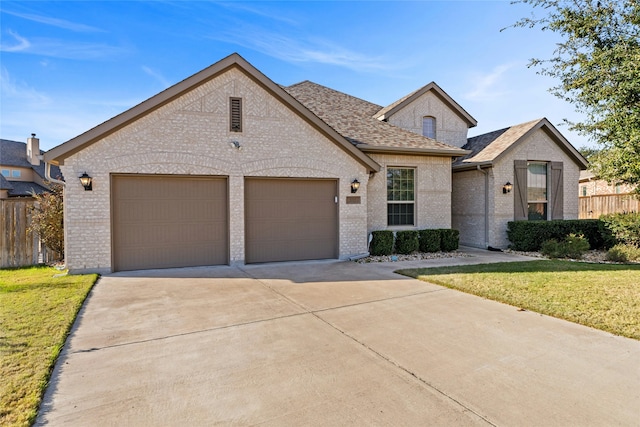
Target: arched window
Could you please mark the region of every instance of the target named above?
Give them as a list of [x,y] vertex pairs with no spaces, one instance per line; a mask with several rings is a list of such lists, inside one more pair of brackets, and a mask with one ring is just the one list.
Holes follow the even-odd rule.
[[423,136],[434,139],[436,138],[436,121],[435,117],[429,116],[425,116],[424,118],[423,116],[422,132]]

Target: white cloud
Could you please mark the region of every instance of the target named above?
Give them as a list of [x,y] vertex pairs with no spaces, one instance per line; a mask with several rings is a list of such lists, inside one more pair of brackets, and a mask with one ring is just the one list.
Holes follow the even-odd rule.
[[103,30],[94,27],[79,23],[75,23],[73,22],[46,16],[20,13],[3,10],[2,12],[11,15],[31,21],[53,26],[77,32],[102,32]]
[[473,87],[470,91],[463,95],[465,99],[473,101],[489,101],[505,95],[505,89],[502,89],[509,86],[504,83],[508,72],[521,64],[513,62],[512,63],[502,64],[495,67],[488,73],[484,74],[477,74],[471,77]]
[[0,51],[9,52],[19,52],[24,51],[30,48],[31,44],[26,38],[22,37],[18,34],[12,30],[8,30],[7,33],[14,39],[14,43],[5,43],[6,39],[0,42]]
[[255,28],[244,27],[235,31],[230,31],[210,37],[216,40],[245,47],[290,63],[314,63],[334,65],[357,71],[378,71],[391,69],[393,61],[386,59],[381,56],[371,56],[353,51],[325,40],[320,39],[303,41],[305,37],[285,36]]
[[14,100],[19,100],[24,103],[34,104],[39,105],[50,104],[51,100],[46,94],[40,92],[29,86],[24,82],[13,79],[8,70],[4,66],[0,70],[0,86],[2,93],[2,99],[6,98]]
[[142,66],[142,70],[148,75],[156,80],[163,88],[164,89],[168,88],[171,84],[162,74],[146,66]]

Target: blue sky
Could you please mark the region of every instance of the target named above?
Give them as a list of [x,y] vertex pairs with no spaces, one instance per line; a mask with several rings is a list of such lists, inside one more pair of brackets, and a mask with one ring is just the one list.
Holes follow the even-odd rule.
[[[236,51],[278,84],[289,85],[306,79],[385,106],[434,80],[479,122],[470,132],[470,137],[545,116],[557,126],[565,119],[580,120],[572,106],[547,92],[556,82],[526,67],[530,57],[550,58],[559,40],[556,35],[535,29],[501,29],[532,13],[531,6],[503,1],[422,1],[396,2],[288,1],[284,2],[138,1],[1,1],[0,6],[0,78],[1,85],[0,138],[24,141],[32,133],[37,133],[45,150],[71,139]],[[562,126],[557,128],[577,147],[593,144]]]

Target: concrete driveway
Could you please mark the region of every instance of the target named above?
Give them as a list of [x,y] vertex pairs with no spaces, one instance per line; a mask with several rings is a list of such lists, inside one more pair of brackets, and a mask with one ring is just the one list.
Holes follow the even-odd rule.
[[37,420],[37,425],[419,425],[585,426],[640,425],[640,342],[628,339],[393,274],[393,269],[406,266],[512,260],[518,257],[481,251],[483,255],[463,259],[384,264],[358,264],[347,262],[322,262],[146,271],[102,277],[92,292],[59,359]]

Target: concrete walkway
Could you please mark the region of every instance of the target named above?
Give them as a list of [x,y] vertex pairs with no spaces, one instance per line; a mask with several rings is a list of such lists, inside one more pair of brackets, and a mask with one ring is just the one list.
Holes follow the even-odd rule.
[[383,264],[359,264],[348,262],[318,262],[148,271],[102,276],[87,301],[56,366],[37,421],[37,425],[371,425],[640,426],[640,342],[541,315],[394,274],[394,268],[526,259],[512,255],[470,250],[472,257]]

